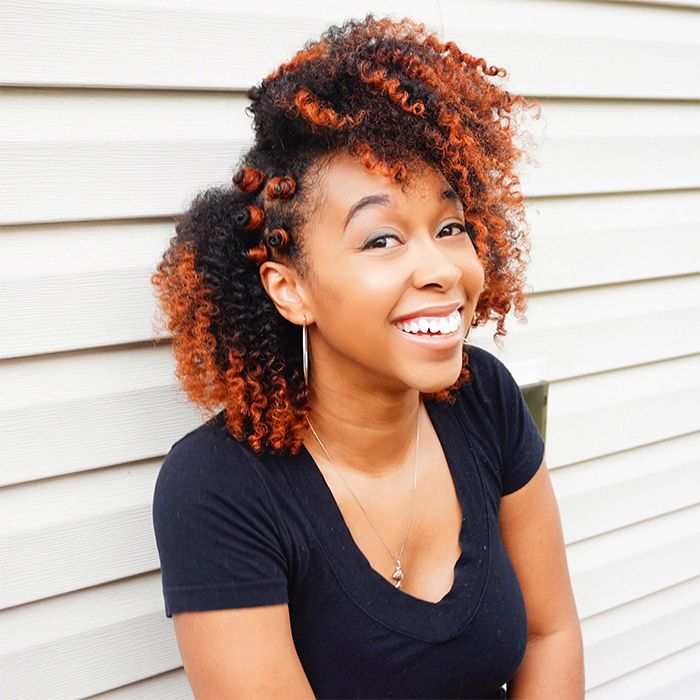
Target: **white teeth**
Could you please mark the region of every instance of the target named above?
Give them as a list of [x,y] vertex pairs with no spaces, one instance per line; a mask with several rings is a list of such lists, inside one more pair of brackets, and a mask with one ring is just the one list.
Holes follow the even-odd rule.
[[439,333],[447,335],[455,332],[461,326],[461,314],[459,310],[456,310],[446,317],[423,317],[405,322],[396,322],[395,325],[404,332],[415,333],[421,332],[425,333],[429,332],[434,333]]

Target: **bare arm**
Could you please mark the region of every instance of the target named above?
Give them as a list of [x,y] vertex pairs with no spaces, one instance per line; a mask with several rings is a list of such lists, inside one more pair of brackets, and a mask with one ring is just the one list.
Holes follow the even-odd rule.
[[581,630],[569,573],[559,511],[545,459],[538,471],[524,487],[500,499],[499,526],[503,543],[512,563],[522,590],[528,622],[528,643],[523,661],[508,685],[508,697],[520,700],[583,700],[585,687],[583,649]]
[[524,659],[515,675],[508,684],[507,695],[509,699],[526,700],[583,700],[585,687],[582,643],[579,627],[542,637],[533,637],[528,640]]
[[178,613],[173,615],[176,637],[187,676],[196,700],[273,699],[306,700],[315,698],[294,646],[287,603],[244,608]]

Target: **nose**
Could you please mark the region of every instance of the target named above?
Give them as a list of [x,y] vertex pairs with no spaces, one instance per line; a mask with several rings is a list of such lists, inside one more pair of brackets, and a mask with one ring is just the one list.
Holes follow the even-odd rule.
[[431,239],[425,240],[421,239],[416,245],[413,257],[413,282],[416,287],[422,287],[428,284],[437,284],[442,288],[448,290],[454,287],[462,277],[464,261],[459,259],[459,254],[454,247],[450,248],[440,241]]

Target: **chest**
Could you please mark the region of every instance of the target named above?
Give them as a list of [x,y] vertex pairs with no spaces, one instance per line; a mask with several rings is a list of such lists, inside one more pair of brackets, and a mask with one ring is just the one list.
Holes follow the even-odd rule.
[[393,585],[394,560],[378,535],[384,540],[393,554],[399,554],[411,513],[414,471],[412,462],[392,483],[350,482],[374,528],[344,484],[325,463],[322,450],[305,451],[284,474],[279,503],[290,544],[290,618],[297,651],[317,697],[423,697],[428,698],[503,697],[499,687],[510,678],[522,659],[527,639],[525,610],[518,582],[498,535],[497,510],[500,485],[495,447],[476,443],[482,431],[473,434],[452,407],[429,403],[431,426],[420,432],[421,445],[432,444],[432,449],[419,461],[416,508],[401,561],[405,576],[400,593]]
[[415,504],[412,518],[415,466],[402,470],[401,478],[359,486],[350,484],[357,501],[339,476],[331,470],[322,471],[355,544],[372,568],[390,583],[395,586],[396,559],[400,560],[403,577],[400,590],[422,600],[436,603],[449,593],[454,583],[455,567],[461,554],[460,541],[463,515],[453,478],[437,435],[428,436],[428,446],[419,462],[415,493]]

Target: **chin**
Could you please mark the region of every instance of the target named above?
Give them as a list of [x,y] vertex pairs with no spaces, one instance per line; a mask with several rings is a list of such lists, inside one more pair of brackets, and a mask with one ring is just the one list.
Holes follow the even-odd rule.
[[446,369],[442,372],[436,371],[427,378],[424,372],[420,377],[416,377],[410,384],[412,386],[423,394],[429,394],[438,392],[449,388],[455,384],[461,374],[462,366],[461,357],[459,364],[451,370]]

